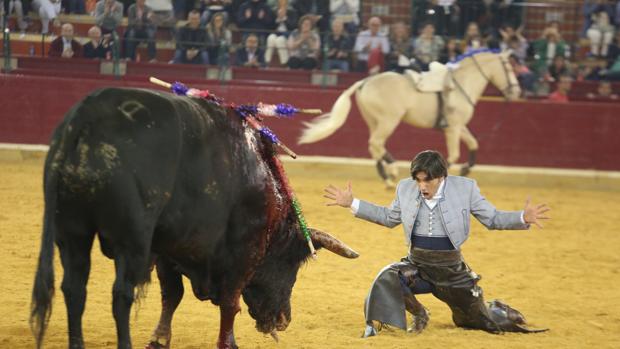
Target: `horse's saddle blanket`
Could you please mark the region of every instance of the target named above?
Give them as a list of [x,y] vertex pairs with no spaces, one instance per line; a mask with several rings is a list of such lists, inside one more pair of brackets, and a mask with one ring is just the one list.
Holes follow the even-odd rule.
[[416,89],[422,92],[441,92],[452,88],[452,82],[449,78],[449,72],[448,67],[438,62],[431,62],[429,66],[429,71],[420,73],[410,70],[405,70],[405,75],[411,79]]

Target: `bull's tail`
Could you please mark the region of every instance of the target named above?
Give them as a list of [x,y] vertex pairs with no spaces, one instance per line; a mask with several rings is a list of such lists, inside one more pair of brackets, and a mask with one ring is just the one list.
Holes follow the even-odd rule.
[[324,114],[312,122],[305,123],[306,128],[303,132],[298,142],[300,144],[313,143],[326,138],[331,135],[344,124],[351,108],[351,102],[350,98],[365,81],[365,78],[355,83],[342,93],[335,102],[330,113]]
[[43,232],[39,258],[33,287],[31,304],[30,325],[36,340],[37,348],[41,347],[44,334],[52,309],[52,300],[54,293],[54,272],[53,259],[54,253],[55,225],[54,221],[56,200],[56,178],[55,171],[52,170],[45,183],[45,209],[43,223]]
[[39,258],[33,286],[31,303],[30,326],[37,343],[37,348],[41,348],[43,338],[52,310],[52,299],[54,295],[54,243],[56,235],[56,224],[57,196],[59,181],[59,169],[63,164],[67,150],[73,146],[80,132],[71,132],[71,128],[78,130],[82,128],[84,121],[77,118],[78,108],[74,107],[67,115],[64,121],[56,129],[53,136],[53,140],[46,158],[43,185],[44,183],[44,201],[45,207],[43,221],[43,230]]

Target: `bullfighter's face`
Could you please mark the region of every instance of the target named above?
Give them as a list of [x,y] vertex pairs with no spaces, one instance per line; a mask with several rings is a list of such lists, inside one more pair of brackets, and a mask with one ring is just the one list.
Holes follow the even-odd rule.
[[432,199],[437,192],[441,183],[444,179],[443,177],[431,179],[428,176],[426,172],[422,171],[417,173],[415,178],[414,178],[418,185],[418,187],[423,197],[428,200]]

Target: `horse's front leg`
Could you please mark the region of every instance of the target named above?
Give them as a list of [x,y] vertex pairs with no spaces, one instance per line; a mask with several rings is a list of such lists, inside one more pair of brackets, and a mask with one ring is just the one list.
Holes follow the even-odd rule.
[[236,349],[238,348],[235,341],[233,329],[235,316],[240,310],[239,300],[240,296],[240,292],[236,292],[233,296],[223,301],[220,306],[220,330],[217,345],[217,349]]
[[163,257],[158,257],[156,264],[157,275],[160,282],[162,309],[159,322],[151,337],[151,341],[147,344],[146,349],[151,349],[170,348],[171,334],[171,324],[174,313],[182,298],[184,293],[184,289],[182,281],[182,276],[174,267],[170,262]]

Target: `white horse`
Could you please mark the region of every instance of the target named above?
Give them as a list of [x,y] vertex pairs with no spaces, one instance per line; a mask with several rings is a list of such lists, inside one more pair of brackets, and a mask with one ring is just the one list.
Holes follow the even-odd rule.
[[351,107],[350,97],[354,93],[362,116],[369,128],[370,133],[368,149],[373,159],[377,161],[377,169],[388,186],[393,186],[398,174],[392,157],[385,148],[385,143],[402,120],[416,127],[425,128],[433,128],[441,111],[445,117],[448,126],[443,129],[446,138],[448,153],[447,160],[449,164],[454,164],[460,156],[459,140],[463,140],[469,151],[469,162],[461,168],[461,174],[466,175],[474,164],[478,142],[466,126],[472,118],[475,106],[489,82],[499,89],[507,100],[517,99],[521,92],[518,82],[508,59],[509,52],[495,53],[488,50],[482,50],[467,55],[459,61],[457,68],[449,70],[447,79],[451,89],[445,91],[442,98],[435,92],[420,92],[410,77],[392,72],[385,72],[356,82],[339,96],[330,112],[309,123],[299,139],[300,144],[317,142],[331,135],[344,124]]

